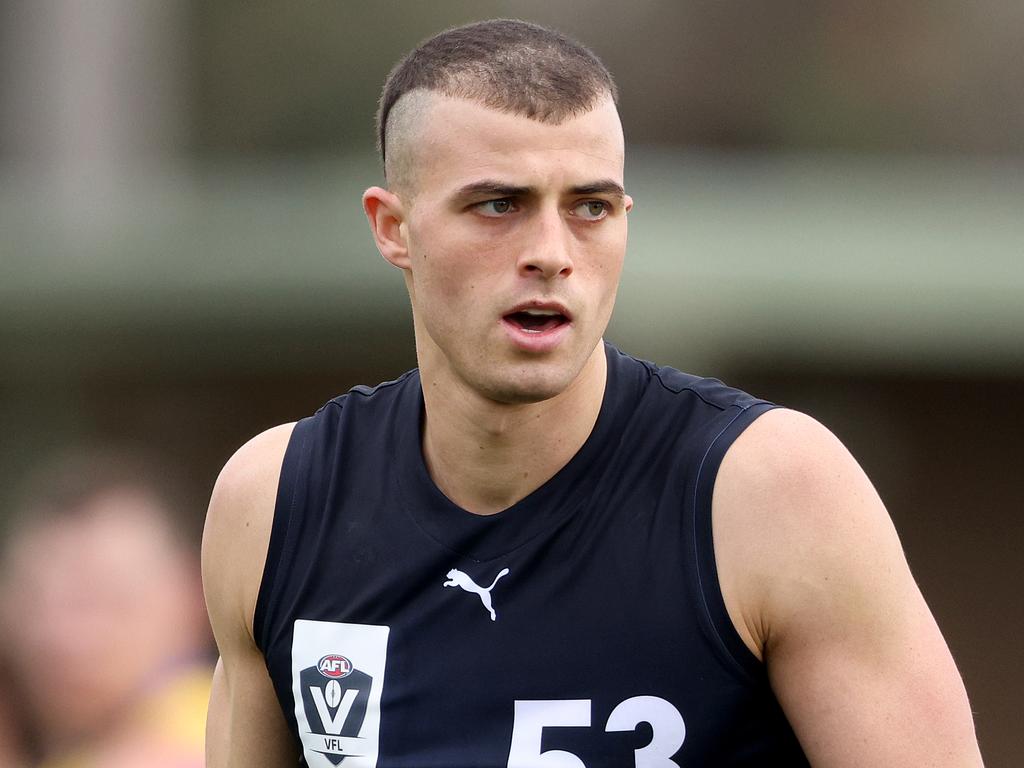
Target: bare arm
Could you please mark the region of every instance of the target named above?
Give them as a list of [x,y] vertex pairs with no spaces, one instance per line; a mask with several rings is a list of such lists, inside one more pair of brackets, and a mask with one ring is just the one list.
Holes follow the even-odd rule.
[[221,658],[215,670],[207,726],[206,763],[209,768],[266,768],[297,765],[299,752],[287,728],[262,657],[253,639],[253,616],[268,546],[281,463],[293,425],[286,425],[264,432],[242,447],[227,463],[214,488],[203,538],[203,580],[210,619]]
[[713,504],[715,550],[723,593],[731,617],[746,645],[766,662],[771,684],[813,766],[981,766],[967,695],[946,644],[911,574],[892,523],[873,487],[849,453],[825,428],[802,414],[778,410],[763,415],[732,445],[720,469]]

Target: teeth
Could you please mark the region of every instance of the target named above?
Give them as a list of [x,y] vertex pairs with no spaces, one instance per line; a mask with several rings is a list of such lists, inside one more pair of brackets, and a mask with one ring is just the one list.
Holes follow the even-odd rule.
[[534,316],[554,316],[562,314],[555,310],[542,309],[536,308],[527,309],[521,310],[522,313]]

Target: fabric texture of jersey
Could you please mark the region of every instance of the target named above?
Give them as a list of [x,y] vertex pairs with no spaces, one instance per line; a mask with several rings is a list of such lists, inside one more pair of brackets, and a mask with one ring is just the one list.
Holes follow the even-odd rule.
[[506,511],[482,517],[459,508],[439,491],[427,472],[421,450],[422,391],[417,370],[373,388],[357,387],[296,424],[285,455],[265,571],[256,608],[254,634],[306,766],[482,768],[539,765],[586,766],[662,766],[807,765],[806,760],[768,685],[764,668],[748,651],[730,622],[718,585],[712,544],[711,498],[718,467],[728,447],[770,404],[721,384],[630,358],[607,344],[608,377],[604,401],[592,433],[573,459],[549,481]]

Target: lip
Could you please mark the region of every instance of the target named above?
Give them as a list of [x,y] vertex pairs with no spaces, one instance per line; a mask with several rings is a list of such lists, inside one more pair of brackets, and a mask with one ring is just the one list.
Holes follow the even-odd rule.
[[[573,325],[573,316],[564,305],[558,302],[542,300],[531,300],[519,304],[502,315],[501,324],[512,343],[522,351],[534,353],[550,352],[556,348],[570,331]],[[542,330],[528,330],[510,319],[510,315],[530,309],[537,309],[557,313],[565,317],[564,321],[550,328]]]
[[556,312],[564,316],[569,324],[573,321],[573,317],[571,313],[564,305],[557,301],[541,300],[531,300],[519,304],[504,313],[503,317],[523,311],[531,309],[537,309]]

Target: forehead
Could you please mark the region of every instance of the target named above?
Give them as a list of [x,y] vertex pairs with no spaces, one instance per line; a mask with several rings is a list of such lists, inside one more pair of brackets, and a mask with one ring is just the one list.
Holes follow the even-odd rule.
[[529,186],[580,185],[598,179],[622,180],[624,156],[623,134],[616,108],[610,98],[585,113],[571,117],[557,124],[546,123],[487,107],[470,100],[433,95],[421,114],[414,159],[418,191],[444,192],[482,178],[496,179]]

